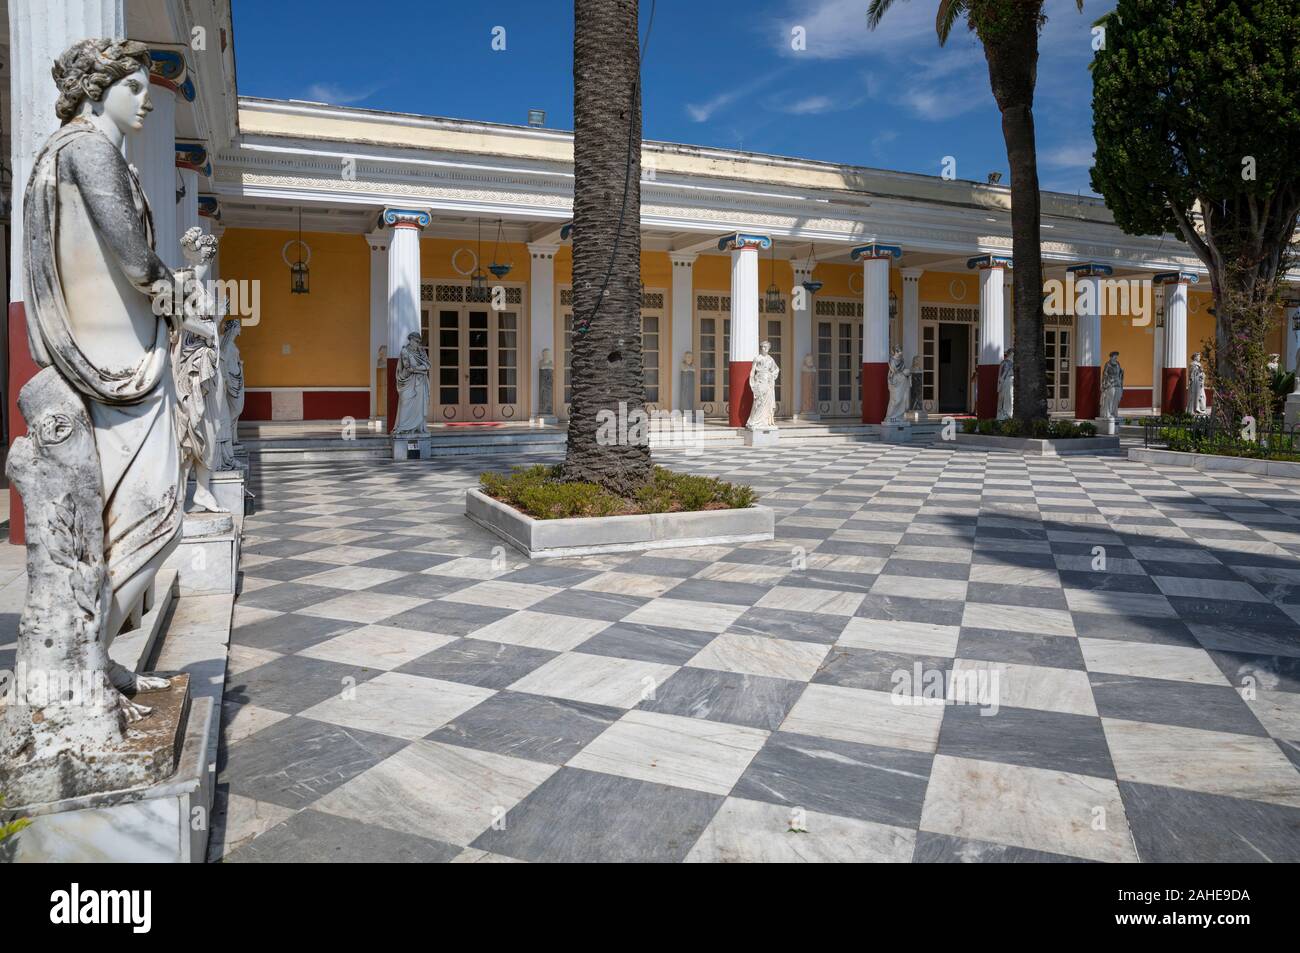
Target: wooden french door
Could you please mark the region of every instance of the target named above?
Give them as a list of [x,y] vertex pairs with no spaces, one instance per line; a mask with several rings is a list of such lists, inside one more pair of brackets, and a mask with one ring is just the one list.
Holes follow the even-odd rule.
[[[663,334],[667,321],[664,290],[648,288],[643,294],[642,319],[642,357],[645,410],[650,411],[659,410],[669,391],[663,375],[666,368],[663,350]],[[572,293],[570,287],[560,287],[559,292],[559,329],[563,341],[562,366],[558,366],[559,416],[568,419],[572,393],[572,355],[573,333]]]
[[[507,299],[507,309],[495,310],[487,301],[435,302],[423,308],[423,335],[433,369],[430,417],[434,422],[463,423],[518,420],[522,414],[521,359],[521,313]],[[475,297],[468,287],[449,286],[461,291],[461,297]]]
[[816,413],[823,418],[844,417],[861,418],[861,372],[863,333],[862,302],[846,299],[820,299],[815,302],[813,342],[816,377]]
[[1045,376],[1049,411],[1054,412],[1072,411],[1074,407],[1074,394],[1072,388],[1072,349],[1074,344],[1072,327],[1044,327],[1044,344]]

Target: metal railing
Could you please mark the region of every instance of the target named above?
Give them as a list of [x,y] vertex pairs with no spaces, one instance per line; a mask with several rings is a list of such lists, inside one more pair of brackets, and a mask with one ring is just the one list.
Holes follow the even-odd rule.
[[1143,445],[1148,448],[1158,447],[1187,452],[1228,455],[1264,459],[1300,459],[1300,425],[1286,427],[1281,418],[1276,418],[1266,430],[1244,425],[1229,425],[1209,417],[1150,417],[1143,422]]

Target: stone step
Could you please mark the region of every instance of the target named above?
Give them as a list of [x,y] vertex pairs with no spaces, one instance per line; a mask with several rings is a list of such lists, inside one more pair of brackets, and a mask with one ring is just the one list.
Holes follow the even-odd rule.
[[177,597],[177,572],[175,568],[163,567],[154,578],[152,597],[147,600],[139,625],[117,635],[109,647],[109,658],[131,671],[136,672],[145,670],[163,631],[165,621]]

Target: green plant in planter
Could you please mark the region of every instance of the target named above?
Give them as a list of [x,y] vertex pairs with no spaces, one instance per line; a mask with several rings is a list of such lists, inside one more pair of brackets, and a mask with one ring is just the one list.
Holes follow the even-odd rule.
[[[19,832],[31,824],[31,819],[21,817],[4,823],[0,823],[0,841],[3,841]],[[0,794],[0,809],[3,808],[4,800],[4,796]]]
[[593,483],[561,480],[558,467],[537,465],[527,468],[515,468],[509,474],[484,473],[479,477],[482,492],[538,519],[550,519],[673,512],[729,508],[747,508],[755,503],[757,496],[752,488],[702,476],[675,473],[662,467],[654,467],[651,480],[630,497],[621,497]]

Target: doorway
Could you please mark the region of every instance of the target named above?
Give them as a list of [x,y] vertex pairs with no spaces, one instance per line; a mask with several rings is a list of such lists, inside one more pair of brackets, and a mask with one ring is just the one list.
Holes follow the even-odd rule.
[[938,409],[940,413],[966,413],[969,406],[971,327],[965,324],[941,322],[938,326]]
[[522,411],[519,358],[521,348],[519,308],[507,305],[508,310],[495,310],[488,302],[464,301],[475,296],[471,291],[453,285],[453,290],[460,292],[460,299],[422,308],[422,334],[433,369],[430,416],[434,422],[469,423],[518,419]]

